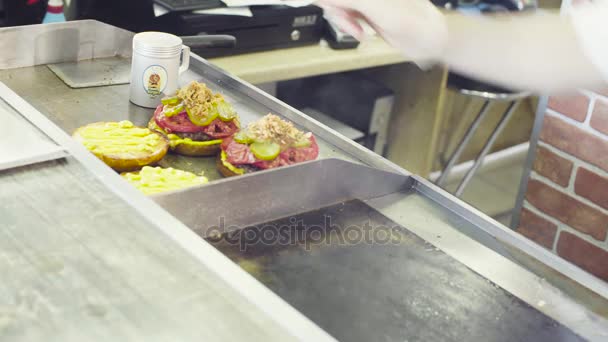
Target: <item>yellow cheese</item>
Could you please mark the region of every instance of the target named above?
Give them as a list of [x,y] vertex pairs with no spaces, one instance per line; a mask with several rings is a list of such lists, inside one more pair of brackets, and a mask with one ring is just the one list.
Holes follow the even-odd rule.
[[238,168],[232,164],[227,161],[227,156],[226,152],[222,150],[221,152],[221,156],[220,156],[222,164],[231,171],[237,174],[241,175],[245,173],[245,170],[241,168]]
[[180,144],[186,144],[196,146],[208,146],[220,144],[222,143],[222,139],[211,140],[207,141],[194,141],[189,138],[181,138],[178,136],[174,134],[168,134],[167,137],[168,137],[170,142],[170,146],[173,148]]
[[127,172],[120,175],[146,195],[185,188],[208,183],[207,178],[190,172],[170,168],[152,167],[146,166],[137,172]]
[[84,139],[83,143],[86,148],[93,152],[101,154],[131,153],[144,152],[154,152],[162,138],[157,134],[146,128],[135,127],[130,121],[121,121],[119,122],[108,122],[101,125],[92,125],[86,126],[79,131],[80,136]]

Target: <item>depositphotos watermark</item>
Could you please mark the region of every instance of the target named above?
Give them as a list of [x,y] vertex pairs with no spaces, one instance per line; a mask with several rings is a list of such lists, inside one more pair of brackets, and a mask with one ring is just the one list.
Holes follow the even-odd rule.
[[241,251],[246,251],[250,248],[265,246],[304,246],[306,250],[310,250],[313,246],[328,244],[337,245],[355,245],[359,244],[380,245],[398,245],[403,241],[404,233],[399,226],[372,225],[368,220],[357,225],[350,225],[346,226],[333,223],[331,215],[324,215],[322,224],[305,224],[302,219],[290,218],[288,223],[272,223],[253,226],[243,229],[233,226],[226,227],[224,217],[219,217],[219,224],[207,230],[207,240],[213,243],[226,243],[233,246],[238,246]]

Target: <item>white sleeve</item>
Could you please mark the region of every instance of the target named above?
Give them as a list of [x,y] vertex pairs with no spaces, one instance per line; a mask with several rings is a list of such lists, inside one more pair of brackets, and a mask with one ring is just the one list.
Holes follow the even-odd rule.
[[596,0],[592,3],[581,4],[566,10],[567,15],[570,17],[583,51],[587,57],[601,73],[604,79],[608,82],[608,0]]

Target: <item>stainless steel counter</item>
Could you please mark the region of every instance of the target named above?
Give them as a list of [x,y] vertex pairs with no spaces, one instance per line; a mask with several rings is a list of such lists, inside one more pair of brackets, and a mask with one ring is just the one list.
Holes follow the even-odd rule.
[[[20,126],[24,136],[43,133],[66,153],[56,161],[42,163],[38,160],[19,160],[23,166],[0,171],[0,232],[3,236],[0,254],[0,269],[3,275],[0,285],[0,341],[155,341],[246,340],[333,340],[328,334],[240,269],[148,198],[126,184],[119,176],[69,137],[70,125],[63,130],[60,123],[89,122],[97,117],[104,120],[118,119],[113,113],[128,113],[129,104],[124,94],[125,86],[83,89],[76,96],[44,66],[0,70],[2,80],[29,99],[24,100],[2,83],[0,89],[3,105],[10,113],[2,113],[3,120],[13,115],[30,122]],[[60,37],[67,29],[73,37],[94,37],[105,32],[115,43],[132,34],[103,24],[89,21],[83,23],[70,23],[1,30],[0,46],[9,47],[25,54],[23,61],[4,54],[0,66],[22,66],[22,61],[59,62],[66,56],[53,53],[46,56],[40,49],[32,51],[31,46],[14,44],[22,34],[28,40],[47,36],[52,41],[83,45],[69,48],[78,57],[85,48],[94,54],[86,57],[104,58],[121,51],[121,46],[114,46],[109,53],[105,46],[107,38],[66,41]],[[3,150],[15,148],[23,141],[0,139]],[[58,126],[48,118],[57,119]]]
[[[193,80],[203,81],[232,101],[245,123],[272,111],[315,133],[320,142],[320,161],[220,181],[211,159],[167,156],[162,164],[197,172],[204,171],[214,183],[147,199],[68,136],[75,128],[95,121],[128,120],[144,125],[153,112],[129,104],[126,85],[76,89],[69,88],[44,65],[10,68],[10,62],[1,61],[6,69],[0,71],[0,98],[70,155],[59,161],[11,169],[0,172],[3,246],[0,256],[0,270],[15,276],[16,281],[0,283],[0,292],[6,300],[0,303],[0,340],[106,340],[108,335],[127,340],[264,339],[298,339],[318,341],[334,337],[363,336],[356,329],[382,330],[391,320],[370,319],[367,326],[365,306],[359,307],[349,335],[344,333],[343,324],[325,326],[328,319],[342,314],[341,301],[318,312],[302,303],[318,295],[317,285],[323,284],[322,267],[331,263],[302,252],[300,266],[318,276],[307,286],[276,287],[248,274],[203,239],[221,216],[232,227],[224,233],[297,215],[349,201],[358,201],[371,208],[367,217],[381,223],[390,221],[408,232],[411,241],[436,248],[436,260],[422,256],[424,249],[405,246],[395,254],[404,257],[413,253],[426,263],[442,260],[437,270],[452,266],[463,271],[453,278],[475,287],[486,299],[452,302],[447,298],[437,298],[428,305],[443,311],[454,305],[465,311],[455,318],[478,317],[478,331],[487,330],[479,336],[503,336],[509,329],[483,321],[483,305],[505,305],[506,322],[515,322],[522,313],[508,305],[526,305],[528,314],[546,335],[531,335],[530,330],[521,329],[519,337],[553,336],[543,322],[559,327],[556,335],[564,339],[605,340],[608,335],[608,288],[606,284],[536,245],[427,182],[350,141],[299,112],[194,56],[189,72],[180,80],[181,85]],[[98,24],[118,43],[113,54],[92,57],[103,58],[129,55],[124,31],[114,32],[101,23],[72,23],[22,29],[33,35],[53,36],[52,30],[95,30]],[[393,330],[389,338],[412,339],[443,335],[446,339],[466,338],[470,325],[456,323],[428,329],[452,329],[453,334],[412,335],[413,330]],[[386,273],[376,266],[377,279],[400,281],[425,270],[422,263],[409,269],[397,260]],[[377,298],[372,287],[351,286],[344,281],[327,283],[342,288],[350,297]],[[407,298],[407,291],[389,282],[391,290],[385,298]],[[383,260],[358,256],[353,256],[363,267],[384,264]],[[458,298],[458,293],[439,277],[435,293],[449,292]],[[406,305],[410,322],[428,317]],[[463,276],[468,271],[496,288],[482,287],[482,283]],[[43,64],[58,61],[56,56],[47,61],[40,52],[33,60]],[[88,42],[78,48],[66,43],[79,57]],[[378,257],[396,255],[382,252],[373,254]],[[286,268],[275,274],[290,275]],[[63,59],[77,68],[78,62]],[[367,220],[364,214],[355,224]],[[5,146],[15,142],[0,141]]]
[[281,341],[290,340],[292,336],[203,265],[159,231],[152,228],[143,214],[132,210],[129,204],[117,197],[70,156],[60,161],[47,162],[0,173],[0,218],[0,271],[3,276],[0,286],[0,341],[143,341],[241,340],[245,339]]

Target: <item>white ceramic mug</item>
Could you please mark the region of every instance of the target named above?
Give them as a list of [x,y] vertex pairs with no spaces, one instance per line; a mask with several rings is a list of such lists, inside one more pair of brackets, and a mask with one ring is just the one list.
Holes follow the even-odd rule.
[[133,50],[131,72],[130,95],[130,101],[139,106],[150,108],[158,107],[161,98],[177,91],[179,75],[188,69],[190,52],[189,47],[182,44],[182,39],[171,34],[159,32],[143,32],[135,35],[133,39]]

